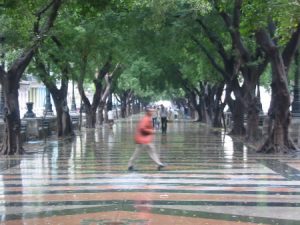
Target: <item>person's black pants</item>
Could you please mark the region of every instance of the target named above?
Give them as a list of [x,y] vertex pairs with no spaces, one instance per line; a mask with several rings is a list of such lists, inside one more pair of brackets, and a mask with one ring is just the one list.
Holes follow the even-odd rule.
[[161,123],[162,133],[166,133],[167,129],[167,118],[165,117],[161,117]]

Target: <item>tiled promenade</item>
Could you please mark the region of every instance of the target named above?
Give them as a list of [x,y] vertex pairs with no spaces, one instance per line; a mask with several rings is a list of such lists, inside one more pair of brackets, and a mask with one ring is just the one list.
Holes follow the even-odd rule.
[[169,165],[162,171],[156,171],[156,166],[151,162],[146,154],[141,156],[137,164],[137,171],[127,172],[127,162],[134,148],[132,139],[135,122],[130,120],[116,124],[112,133],[107,127],[77,135],[74,141],[53,141],[29,144],[24,147],[31,153],[19,159],[16,157],[10,160],[0,159],[0,224],[15,225],[23,224],[30,225],[58,224],[71,225],[150,225],[156,224],[169,225],[224,225],[263,224],[300,225],[300,156],[280,156],[258,155],[239,142],[235,142],[229,137],[219,132],[213,131],[197,123],[183,122],[170,123],[167,135],[156,134],[155,145],[159,149],[162,160]]

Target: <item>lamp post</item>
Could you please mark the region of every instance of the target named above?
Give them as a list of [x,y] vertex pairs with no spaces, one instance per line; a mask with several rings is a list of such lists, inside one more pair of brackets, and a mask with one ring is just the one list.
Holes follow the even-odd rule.
[[292,116],[295,117],[300,117],[300,72],[299,51],[297,51],[295,57],[296,70],[295,71],[294,89],[294,98],[292,104]]
[[[4,60],[5,56],[4,47],[5,38],[2,34],[0,37],[1,50],[0,55],[1,53],[1,67],[2,67],[4,71],[5,69],[5,58]],[[0,99],[0,118],[3,118],[4,106],[4,95],[2,86],[1,84]]]
[[52,104],[51,105],[50,90],[49,92],[48,88],[46,88],[46,96],[45,111],[45,115],[53,115]]
[[[72,92],[71,107],[71,111],[76,112],[76,105],[75,96],[74,85],[75,87],[74,77],[72,80]],[[70,68],[72,69],[74,68],[74,64],[73,62],[69,62]]]
[[[45,86],[46,94],[45,99],[46,101],[44,107],[44,116],[50,115],[48,116],[53,116],[52,104],[51,103],[51,98],[49,89],[46,87]],[[48,65],[48,76],[51,76],[51,67],[49,62]]]

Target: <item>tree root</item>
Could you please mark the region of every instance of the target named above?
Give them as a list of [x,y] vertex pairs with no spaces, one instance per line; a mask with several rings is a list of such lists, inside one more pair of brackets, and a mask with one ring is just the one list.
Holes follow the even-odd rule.
[[289,137],[289,139],[285,145],[277,145],[273,143],[272,142],[270,136],[264,143],[257,151],[257,153],[263,153],[267,154],[274,153],[283,153],[285,154],[292,153],[299,150],[294,143]]
[[240,130],[237,130],[239,131],[233,130],[231,130],[228,134],[228,135],[237,136],[242,136],[246,135],[246,130],[244,129]]

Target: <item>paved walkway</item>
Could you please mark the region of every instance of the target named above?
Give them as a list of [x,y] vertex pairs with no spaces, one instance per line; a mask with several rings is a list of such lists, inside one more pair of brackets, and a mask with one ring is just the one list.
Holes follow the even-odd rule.
[[137,164],[137,171],[127,172],[127,162],[135,147],[132,139],[135,121],[127,120],[116,124],[112,132],[107,128],[88,131],[81,136],[77,135],[74,141],[48,141],[45,148],[44,142],[30,143],[25,147],[31,154],[24,156],[20,159],[16,157],[0,160],[0,224],[15,225],[19,224],[36,225],[50,224],[81,225],[148,225],[152,224],[173,225],[211,225],[276,224],[285,225],[300,224],[300,156],[282,156],[258,155],[239,142],[219,132],[213,131],[197,123],[183,122],[170,122],[167,135],[162,135],[158,132],[154,143],[160,152],[162,160],[169,165],[162,171],[156,171],[156,166],[151,162],[146,154],[141,156]]

